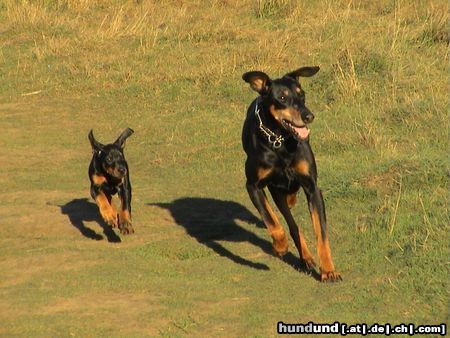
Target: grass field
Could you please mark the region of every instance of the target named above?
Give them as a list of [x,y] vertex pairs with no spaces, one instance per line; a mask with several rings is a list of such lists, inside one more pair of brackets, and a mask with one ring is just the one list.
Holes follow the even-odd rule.
[[[353,0],[339,1],[240,0],[183,1],[2,0],[0,8],[0,337],[183,337],[276,337],[276,322],[295,323],[401,323],[432,324],[448,323],[448,174],[448,1]],[[288,256],[283,261],[271,255],[271,242],[246,194],[240,133],[247,106],[256,95],[240,77],[247,70],[261,70],[275,77],[305,65],[321,65],[321,72],[303,82],[309,108],[317,115],[310,134],[319,169],[319,183],[325,198],[334,262],[345,281],[325,285],[296,269],[297,253],[291,240]],[[126,126],[136,131],[127,142],[126,153],[131,173],[134,235],[125,237],[106,228],[90,195],[87,170],[91,154],[87,134],[92,127],[100,142],[112,142]],[[313,249],[315,241],[303,195],[293,212]]]

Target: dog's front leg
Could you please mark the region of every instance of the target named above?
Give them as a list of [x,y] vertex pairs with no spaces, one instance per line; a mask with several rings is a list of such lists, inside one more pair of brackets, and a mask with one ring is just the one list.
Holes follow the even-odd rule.
[[307,197],[310,214],[314,231],[316,235],[317,243],[317,250],[320,262],[321,281],[335,281],[342,280],[341,275],[335,269],[332,259],[328,236],[324,203],[321,191],[316,184],[315,180],[311,179],[309,185],[304,188]]
[[90,188],[92,198],[94,199],[99,209],[100,213],[102,217],[106,223],[113,227],[117,227],[118,222],[117,221],[117,213],[114,206],[111,202],[111,196],[107,195],[101,190],[101,186],[94,182],[91,186],[91,190]]
[[290,204],[292,207],[295,202],[296,197],[296,193],[289,194],[282,190],[275,187],[269,186],[269,190],[271,194],[276,205],[285,219],[289,227],[290,234],[299,252],[300,258],[307,269],[313,269],[315,263],[312,255],[309,250],[306,242],[305,237],[296,223],[294,219],[290,210]]
[[128,175],[124,179],[122,184],[119,187],[118,193],[121,203],[121,208],[119,214],[119,229],[122,234],[130,234],[135,232],[132,226],[131,217],[131,186]]
[[262,187],[258,186],[261,180],[258,180],[252,183],[249,179],[247,182],[246,187],[249,194],[251,200],[256,208],[260,214],[273,240],[273,248],[276,254],[280,257],[287,253],[288,249],[288,242],[287,237],[283,228],[276,215],[273,210],[269,204],[265,193]]

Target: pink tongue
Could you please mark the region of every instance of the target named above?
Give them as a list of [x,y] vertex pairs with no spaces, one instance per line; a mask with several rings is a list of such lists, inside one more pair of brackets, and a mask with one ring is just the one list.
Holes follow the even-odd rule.
[[298,128],[296,127],[294,128],[297,133],[300,137],[302,139],[306,139],[308,136],[310,132],[308,128],[306,127]]

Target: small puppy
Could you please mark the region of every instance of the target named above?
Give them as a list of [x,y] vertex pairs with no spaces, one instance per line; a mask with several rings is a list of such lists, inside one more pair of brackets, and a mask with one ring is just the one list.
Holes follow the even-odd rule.
[[[134,233],[131,220],[131,187],[128,166],[123,151],[126,139],[134,133],[133,129],[127,128],[121,134],[114,143],[103,145],[94,138],[93,131],[90,131],[88,136],[93,152],[93,156],[89,166],[88,172],[91,184],[90,192],[92,197],[96,202],[99,208],[101,215],[105,222],[113,227],[119,227],[121,234],[129,234]],[[117,192],[121,203],[121,207],[118,214],[111,199]]]

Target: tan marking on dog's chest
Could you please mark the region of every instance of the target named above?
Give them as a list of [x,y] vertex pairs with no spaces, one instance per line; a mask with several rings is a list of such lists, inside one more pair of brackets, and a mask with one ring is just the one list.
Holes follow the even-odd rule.
[[100,175],[92,175],[92,180],[95,185],[101,185],[107,181],[105,177]]
[[257,172],[257,176],[260,181],[266,178],[271,174],[272,170],[271,168],[259,168]]
[[309,170],[310,166],[308,162],[304,160],[300,160],[294,164],[294,168],[296,171],[297,172],[305,176],[309,176]]

